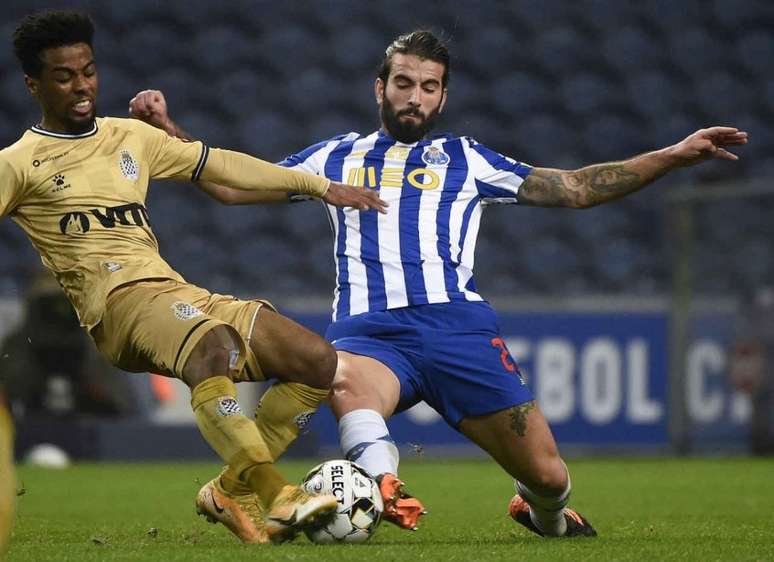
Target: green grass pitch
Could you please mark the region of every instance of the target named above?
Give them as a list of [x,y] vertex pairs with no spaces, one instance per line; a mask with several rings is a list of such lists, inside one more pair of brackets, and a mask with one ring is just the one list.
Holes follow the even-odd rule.
[[[16,524],[8,557],[8,561],[186,561],[224,560],[353,561],[427,560],[460,561],[505,560],[677,560],[684,561],[774,560],[774,526],[771,515],[774,502],[774,460],[734,459],[599,459],[570,461],[574,487],[572,504],[592,521],[600,535],[597,539],[547,540],[532,536],[505,516],[507,503],[512,494],[512,481],[492,462],[415,459],[403,463],[401,474],[415,494],[424,500],[429,511],[418,532],[412,533],[384,524],[368,544],[316,546],[301,537],[284,546],[242,546],[220,525],[210,525],[194,514],[193,502],[198,486],[218,472],[218,466],[210,464],[85,464],[62,470],[21,467],[18,473],[25,492],[19,498]],[[316,461],[279,463],[283,473],[293,480],[299,479]]]

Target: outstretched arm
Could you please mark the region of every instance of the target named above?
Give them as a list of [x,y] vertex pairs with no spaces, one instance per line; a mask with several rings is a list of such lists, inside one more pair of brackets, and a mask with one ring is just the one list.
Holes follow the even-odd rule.
[[[187,140],[194,140],[193,136],[188,133],[174,122],[169,115],[166,101],[162,92],[157,90],[143,90],[136,95],[129,101],[129,115],[165,131],[168,135]],[[228,205],[237,205],[263,203],[277,203],[289,201],[288,194],[280,191],[246,191],[211,182],[201,180],[194,183],[197,187],[221,203]]]
[[586,208],[617,199],[642,188],[674,169],[693,165],[712,158],[739,160],[736,155],[728,151],[726,147],[747,144],[747,133],[732,127],[717,126],[697,131],[677,144],[623,161],[592,165],[572,171],[547,168],[534,168],[519,189],[519,203],[537,206],[556,206]]
[[[129,101],[129,115],[163,130],[169,135],[188,140],[194,140],[169,117],[166,101],[161,90],[143,90]],[[222,203],[232,205],[262,203],[280,203],[289,201],[287,191],[238,189],[215,182],[202,179],[195,183],[201,190]],[[375,209],[384,214],[388,205],[373,191],[362,187],[349,186],[338,182],[329,181],[327,189],[320,197],[329,204],[340,207],[351,207],[361,210]],[[282,168],[282,170],[298,174],[298,172]],[[205,175],[209,171],[205,167]]]
[[229,205],[264,204],[289,203],[290,199],[289,195],[284,192],[268,191],[249,191],[239,190],[215,183],[201,180],[193,183],[199,189],[222,204]]

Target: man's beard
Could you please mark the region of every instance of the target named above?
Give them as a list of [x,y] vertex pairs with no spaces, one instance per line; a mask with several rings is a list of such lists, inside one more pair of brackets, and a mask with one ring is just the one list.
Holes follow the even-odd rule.
[[420,117],[424,116],[417,108],[409,108],[396,112],[394,107],[385,94],[383,98],[380,110],[380,114],[382,121],[388,133],[395,139],[405,144],[412,144],[424,138],[434,128],[439,112],[439,107],[431,111],[422,121],[417,123],[410,121],[401,121],[400,117],[404,115],[415,115]]

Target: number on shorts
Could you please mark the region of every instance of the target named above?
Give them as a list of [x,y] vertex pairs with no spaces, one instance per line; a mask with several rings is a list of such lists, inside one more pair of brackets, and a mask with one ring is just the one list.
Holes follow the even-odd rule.
[[510,372],[517,372],[517,367],[510,354],[505,344],[504,340],[500,337],[496,337],[491,340],[491,345],[496,348],[500,350],[500,359],[504,368]]

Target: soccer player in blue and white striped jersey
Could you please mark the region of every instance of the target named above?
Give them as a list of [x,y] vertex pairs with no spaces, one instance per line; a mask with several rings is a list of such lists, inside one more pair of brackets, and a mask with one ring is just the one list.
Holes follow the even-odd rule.
[[[326,332],[339,354],[331,404],[338,421],[342,451],[378,478],[386,504],[385,518],[405,528],[415,528],[424,506],[405,492],[398,477],[398,453],[384,420],[424,399],[453,426],[489,453],[516,481],[517,492],[508,507],[513,519],[542,536],[591,536],[597,534],[587,521],[568,507],[570,477],[546,421],[499,334],[494,312],[476,291],[473,275],[475,242],[484,204],[494,203],[585,208],[621,197],[642,188],[670,170],[712,158],[738,159],[724,147],[746,144],[747,134],[729,126],[701,129],[674,145],[623,161],[566,170],[533,167],[502,155],[465,136],[428,136],[446,101],[450,67],[447,47],[430,31],[417,31],[399,37],[388,47],[374,88],[383,127],[368,135],[351,133],[320,142],[284,160],[283,165],[340,181],[376,189],[390,205],[387,214],[326,207],[333,226],[337,279],[332,323]],[[178,127],[169,119],[161,93],[147,90],[135,98],[134,114],[174,133]],[[208,183],[201,188],[226,204],[286,201],[282,194],[251,195]]]

